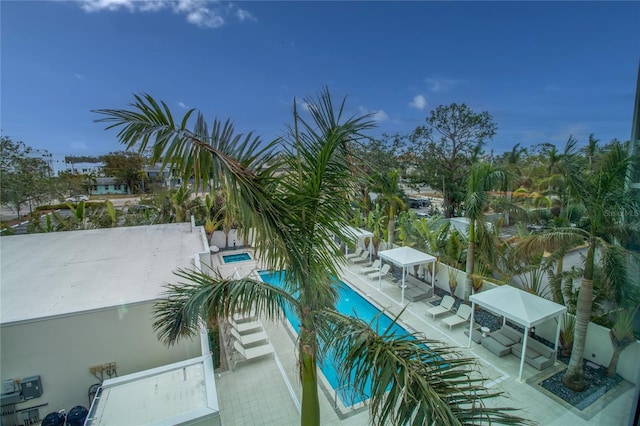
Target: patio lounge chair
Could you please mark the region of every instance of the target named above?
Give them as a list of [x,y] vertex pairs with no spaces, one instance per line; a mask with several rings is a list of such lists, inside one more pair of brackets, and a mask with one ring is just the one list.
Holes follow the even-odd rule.
[[230,347],[231,340],[237,341],[245,348],[260,342],[268,342],[269,339],[268,336],[264,330],[258,329],[254,332],[249,333],[245,334],[240,334],[233,326],[230,330],[230,334],[228,344]]
[[229,321],[230,326],[234,329],[240,334],[247,334],[253,332],[257,330],[262,330],[262,324],[259,320],[242,322],[237,322],[234,318],[230,318]]
[[442,299],[440,305],[434,307],[426,310],[426,314],[431,314],[434,320],[436,316],[450,312],[453,307],[455,300],[451,295],[445,295]]
[[366,275],[368,279],[374,280],[386,277],[389,273],[390,268],[390,264],[384,264],[379,271],[372,272]]
[[271,354],[275,351],[270,343],[266,343],[263,345],[246,348],[236,341],[234,343],[234,350],[232,356],[232,370],[234,370],[236,365],[239,360],[237,360],[236,356],[239,355],[245,360],[250,360],[270,354]]
[[471,306],[465,304],[461,304],[458,309],[455,315],[445,318],[441,322],[441,323],[449,326],[451,331],[453,326],[459,325],[465,323],[470,320],[471,310]]
[[350,259],[360,257],[362,253],[364,250],[364,248],[360,247],[358,247],[354,253],[350,253],[345,256],[346,259]]
[[370,254],[368,250],[363,250],[363,251],[359,257],[357,257],[349,259],[351,263],[355,264],[368,262],[370,257]]
[[363,266],[360,270],[359,272],[364,275],[366,275],[370,273],[378,271],[380,268],[380,260],[378,259],[376,260],[375,260],[371,266]]

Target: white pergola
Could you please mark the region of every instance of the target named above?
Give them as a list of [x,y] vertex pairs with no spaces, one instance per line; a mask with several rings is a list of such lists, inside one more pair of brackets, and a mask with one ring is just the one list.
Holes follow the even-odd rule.
[[[381,251],[377,253],[381,260],[386,260],[397,265],[402,266],[403,270],[402,276],[401,293],[401,304],[404,305],[404,297],[406,268],[410,266],[432,264],[432,281],[435,280],[435,266],[437,261],[436,257],[430,255],[410,247],[400,247],[397,248]],[[381,278],[379,281],[379,289],[381,285]],[[432,285],[436,284],[433,281]]]
[[[350,237],[354,241],[357,247],[358,242],[362,240],[363,241],[368,237],[372,240],[373,233],[369,231],[349,226],[342,227],[343,234]],[[345,255],[348,254],[348,244],[347,246]],[[371,244],[371,240],[370,242],[369,246]],[[371,259],[371,252],[370,257]]]
[[557,360],[559,337],[563,315],[566,311],[566,307],[549,300],[508,285],[502,285],[487,291],[472,295],[469,299],[472,303],[472,314],[469,329],[469,347],[471,347],[471,340],[474,322],[474,312],[476,304],[496,314],[504,317],[503,323],[508,319],[524,327],[523,347],[521,356],[518,380],[521,381],[524,362],[526,354],[527,342],[529,329],[552,318],[557,318],[557,327],[555,341],[555,356]]

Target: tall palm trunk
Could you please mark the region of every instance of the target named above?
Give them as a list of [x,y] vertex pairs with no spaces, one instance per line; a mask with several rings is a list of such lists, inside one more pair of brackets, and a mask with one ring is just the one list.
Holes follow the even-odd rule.
[[388,249],[393,249],[394,238],[395,228],[395,209],[391,206],[390,211],[388,225],[388,241],[389,245]]
[[572,352],[568,368],[566,373],[562,380],[563,385],[568,388],[577,392],[581,392],[585,387],[583,369],[583,361],[587,330],[590,320],[593,301],[593,282],[595,250],[595,242],[592,238],[588,248],[587,257],[585,263],[585,269],[579,292],[576,311],[575,334]]
[[318,390],[317,361],[318,347],[313,319],[310,316],[302,317],[302,326],[300,330],[299,351],[299,359],[300,377],[302,388],[301,421],[301,426],[320,426],[320,414]]
[[553,300],[556,303],[564,305],[564,301],[562,293],[562,280],[563,264],[564,256],[561,256],[558,260],[556,264],[556,272],[550,281],[551,292]]
[[471,219],[469,221],[469,229],[468,233],[469,239],[468,244],[466,264],[466,275],[463,298],[467,301],[472,292],[473,282],[472,276],[474,272],[474,263],[475,241],[475,220]]

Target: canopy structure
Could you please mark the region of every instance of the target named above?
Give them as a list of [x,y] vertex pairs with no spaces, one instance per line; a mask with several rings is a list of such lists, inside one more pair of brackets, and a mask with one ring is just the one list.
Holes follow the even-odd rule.
[[487,291],[472,295],[469,299],[472,303],[472,313],[469,332],[469,347],[471,347],[471,333],[473,329],[475,304],[477,304],[490,311],[514,322],[524,327],[523,347],[520,364],[520,368],[518,380],[522,380],[522,372],[526,354],[528,333],[530,328],[553,318],[558,318],[555,342],[555,355],[557,359],[559,336],[563,314],[567,310],[565,306],[556,303],[549,300],[508,285],[503,285]]
[[404,297],[406,269],[407,267],[417,265],[426,265],[430,263],[432,264],[432,269],[431,276],[435,278],[435,266],[437,261],[436,257],[430,255],[410,247],[401,247],[393,249],[378,252],[379,257],[382,259],[403,267],[401,291],[401,304],[404,304]]
[[[350,237],[357,247],[359,241],[364,241],[368,236],[370,239],[373,237],[373,233],[369,231],[349,226],[342,227],[342,231],[345,235]],[[348,254],[348,246],[347,246],[345,254]],[[365,249],[369,249],[369,247],[365,247]]]

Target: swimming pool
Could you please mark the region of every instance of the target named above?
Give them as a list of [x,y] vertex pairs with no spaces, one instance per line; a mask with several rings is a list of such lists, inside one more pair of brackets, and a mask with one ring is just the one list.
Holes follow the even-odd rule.
[[222,255],[223,262],[226,264],[229,263],[251,260],[251,257],[249,253],[243,252],[245,253],[240,253],[228,255]]
[[[392,319],[385,314],[380,312],[380,310],[343,282],[340,280],[338,289],[339,296],[336,308],[340,313],[357,317],[367,322],[372,322],[375,317],[374,328],[377,324],[377,330],[386,330],[393,323]],[[340,382],[336,364],[341,361],[336,359],[330,354],[326,354],[328,355],[320,366],[321,371],[330,385],[337,393],[346,408],[364,401],[367,397],[363,397],[359,395],[354,395],[345,384]],[[279,272],[261,271],[260,275],[263,281],[278,286],[282,285],[284,272]],[[299,322],[294,312],[290,312],[286,309],[285,314],[289,322],[295,331],[299,334]],[[396,323],[391,328],[396,335],[400,336],[409,334],[409,332]]]

